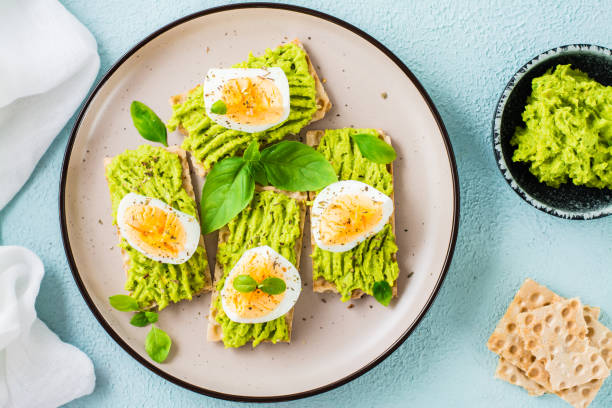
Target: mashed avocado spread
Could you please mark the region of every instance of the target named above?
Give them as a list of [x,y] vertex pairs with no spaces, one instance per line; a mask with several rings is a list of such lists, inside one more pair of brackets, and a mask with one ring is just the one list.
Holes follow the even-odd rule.
[[[341,296],[342,301],[350,300],[353,290],[360,289],[367,294],[373,295],[373,284],[378,281],[387,281],[392,288],[398,276],[399,269],[395,256],[398,249],[391,226],[387,224],[379,233],[364,241],[351,250],[340,253],[329,252],[316,247],[312,255],[313,263],[313,280],[323,278],[327,281],[335,284]],[[347,129],[327,130],[321,140],[317,150],[323,154],[332,165],[340,180],[357,180],[370,185],[389,196],[393,191],[392,179],[386,165],[375,163],[363,157],[350,135],[360,133],[367,133],[377,136],[377,131],[373,129]]]
[[247,61],[234,65],[234,68],[250,68],[281,67],[288,79],[290,96],[290,114],[286,121],[276,126],[259,133],[247,133],[229,129],[215,123],[206,115],[203,98],[203,87],[199,86],[192,90],[184,102],[173,106],[173,115],[167,125],[169,130],[174,131],[180,124],[190,135],[184,139],[182,147],[191,152],[207,171],[218,161],[225,157],[233,156],[244,150],[252,140],[257,140],[262,144],[266,144],[283,139],[290,134],[298,134],[302,128],[308,124],[317,109],[316,98],[315,82],[309,71],[305,52],[298,46],[292,43],[288,43],[273,50],[269,49],[261,57],[256,57],[250,54]]
[[[224,274],[217,284],[216,290],[221,292],[226,278],[245,250],[259,246],[268,245],[295,265],[297,260],[296,243],[301,234],[300,225],[300,206],[296,200],[285,195],[272,191],[255,192],[252,202],[228,224],[229,235],[225,243],[220,243],[217,254],[217,261],[222,267]],[[251,341],[254,348],[265,339],[274,342],[289,340],[289,328],[287,319],[283,316],[269,322],[250,324],[233,322],[227,317],[222,308],[221,301],[221,296],[217,296],[215,303],[218,312],[215,320],[222,326],[223,340],[226,347],[239,347]]]
[[605,86],[593,80],[586,74],[578,70],[571,69],[569,65],[558,65],[554,71],[550,70],[544,75],[534,79],[532,83],[532,93],[528,100],[522,117],[527,126],[523,128],[518,127],[510,143],[517,147],[513,156],[513,161],[530,162],[530,171],[541,181],[554,188],[571,180],[576,185],[600,188],[612,188],[612,86]]
[[[106,172],[112,203],[113,223],[116,224],[117,209],[122,198],[131,192],[159,199],[176,209],[196,217],[196,203],[182,186],[182,167],[180,159],[176,154],[171,153],[160,147],[143,145],[134,150],[128,150],[114,158],[107,167]],[[199,246],[193,256],[186,263],[175,265],[158,262],[148,258],[130,246],[123,238],[120,245],[129,257],[128,278],[125,287],[144,309],[156,303],[161,311],[170,303],[190,298],[204,287],[210,285],[210,277],[205,249]]]

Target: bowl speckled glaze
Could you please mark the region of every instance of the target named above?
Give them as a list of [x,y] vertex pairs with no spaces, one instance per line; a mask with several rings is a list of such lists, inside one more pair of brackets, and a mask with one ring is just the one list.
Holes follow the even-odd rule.
[[612,50],[597,45],[575,44],[555,48],[538,55],[518,70],[506,86],[497,105],[493,121],[493,147],[499,169],[507,182],[516,193],[537,209],[562,218],[584,220],[606,216],[612,214],[612,190],[592,188],[567,183],[556,189],[540,182],[529,170],[529,164],[521,162],[512,162],[512,156],[515,148],[509,144],[517,126],[525,126],[521,117],[532,89],[531,84],[533,79],[542,75],[550,68],[560,64],[571,64],[572,68],[581,70],[597,81],[608,86],[612,85]]

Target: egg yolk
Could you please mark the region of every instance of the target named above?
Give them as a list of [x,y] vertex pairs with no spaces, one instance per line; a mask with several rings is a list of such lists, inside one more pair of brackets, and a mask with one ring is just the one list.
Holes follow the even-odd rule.
[[[255,318],[267,315],[277,307],[284,297],[284,292],[277,295],[270,295],[258,289],[247,293],[238,292],[233,287],[233,279],[225,284],[229,286],[229,294],[226,300],[228,303],[241,318]],[[284,273],[283,268],[273,262],[269,257],[254,253],[248,260],[243,262],[237,266],[233,273],[234,278],[239,275],[250,275],[255,281],[260,282],[269,277],[276,277],[284,279]]]
[[126,227],[124,233],[130,236],[133,241],[137,242],[143,251],[154,256],[165,257],[175,257],[185,248],[186,232],[177,215],[173,212],[169,212],[157,207],[139,204],[131,206],[125,211],[124,222]]
[[322,214],[319,227],[321,240],[325,245],[344,244],[353,241],[373,228],[382,218],[382,202],[375,201],[364,195],[351,195],[348,194],[339,196],[325,208]]
[[256,77],[247,77],[231,79],[224,83],[222,91],[222,99],[227,107],[226,115],[237,123],[258,125],[262,124],[273,123],[279,120],[283,114],[283,96],[273,80],[260,76]]

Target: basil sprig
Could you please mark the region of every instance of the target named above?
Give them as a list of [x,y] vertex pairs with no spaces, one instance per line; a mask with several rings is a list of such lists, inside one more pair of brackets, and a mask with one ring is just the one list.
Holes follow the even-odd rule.
[[153,325],[146,338],[145,349],[150,357],[156,362],[161,363],[165,361],[169,353],[172,343],[171,338],[164,331]]
[[238,275],[233,281],[233,287],[239,292],[244,293],[248,293],[253,291],[259,289],[265,293],[272,295],[282,294],[286,289],[285,281],[277,277],[268,277],[258,284],[255,279],[248,275]]
[[145,349],[150,357],[156,362],[161,363],[167,358],[172,343],[170,338],[165,332],[154,325],[159,319],[159,315],[155,312],[142,310],[135,299],[126,295],[115,295],[108,298],[112,307],[120,311],[133,311],[137,312],[129,322],[136,327],[144,327],[152,323],[152,327],[146,338]]
[[130,108],[130,112],[134,126],[142,137],[147,140],[161,143],[165,146],[168,146],[167,141],[167,130],[165,125],[152,109],[143,103],[138,101],[132,101]]
[[221,115],[225,115],[227,112],[227,105],[222,100],[218,100],[212,104],[210,109],[212,113]]
[[376,163],[383,164],[388,164],[394,161],[396,157],[396,153],[393,147],[378,137],[370,134],[362,133],[351,135],[353,140],[357,145],[362,155],[367,159]]
[[376,300],[380,303],[385,306],[389,305],[392,298],[392,291],[391,287],[387,281],[379,281],[374,283],[373,288],[373,293]]
[[263,186],[272,185],[282,190],[295,191],[312,191],[321,189],[338,180],[333,168],[323,155],[307,145],[293,141],[284,141],[270,146],[259,152],[259,145],[257,141],[252,141],[245,151],[243,157],[232,157],[224,159],[216,163],[207,177],[203,188],[200,206],[203,233],[207,234],[220,228],[226,224],[248,205],[253,197],[255,182]]

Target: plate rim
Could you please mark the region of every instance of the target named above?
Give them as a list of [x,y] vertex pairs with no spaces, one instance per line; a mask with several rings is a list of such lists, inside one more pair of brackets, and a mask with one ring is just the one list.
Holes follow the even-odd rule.
[[[320,11],[300,6],[280,3],[255,2],[253,3],[239,3],[209,8],[192,13],[175,20],[154,31],[128,50],[109,69],[90,92],[75,121],[66,147],[62,163],[59,187],[59,218],[63,247],[73,277],[81,295],[94,316],[107,333],[119,346],[139,363],[157,375],[172,383],[197,393],[220,399],[239,402],[278,402],[295,400],[312,396],[326,392],[345,384],[361,376],[382,362],[398,348],[412,333],[421,322],[437,296],[451,264],[458,236],[460,212],[460,191],[457,165],[452,145],[442,118],[424,87],[409,69],[396,55],[380,42],[364,31],[341,19]],[[250,8],[265,8],[290,11],[305,14],[328,21],[348,30],[364,39],[381,51],[394,63],[395,63],[415,86],[431,112],[442,136],[451,169],[454,203],[451,236],[441,273],[432,292],[411,326],[382,353],[359,369],[339,379],[322,386],[308,390],[290,394],[263,396],[254,396],[230,394],[221,392],[195,385],[168,373],[161,368],[154,365],[129,346],[104,318],[89,295],[81,278],[73,256],[68,235],[65,206],[65,191],[67,174],[73,146],[82,121],[89,106],[103,86],[128,59],[145,45],[170,29],[202,16],[233,10]]]

